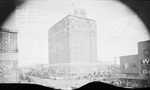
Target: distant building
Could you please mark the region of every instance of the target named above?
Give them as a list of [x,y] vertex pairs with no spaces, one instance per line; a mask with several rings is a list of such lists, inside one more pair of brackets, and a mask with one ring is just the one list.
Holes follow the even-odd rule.
[[[64,72],[79,72],[81,69],[81,72],[85,70],[85,67],[87,69],[86,71],[90,70],[90,66],[86,66],[93,62],[97,61],[97,46],[96,41],[97,43],[96,36],[96,22],[93,20],[86,18],[82,17],[81,18],[82,14],[79,15],[77,11],[76,14],[80,16],[70,15],[66,16],[66,17],[50,28],[49,31],[48,35],[49,37],[49,63],[50,65],[55,67],[58,66],[57,70],[56,71],[60,72],[58,68],[61,67],[60,69],[67,70]],[[83,10],[82,13],[85,13]],[[83,68],[84,70],[82,70]]]
[[17,53],[17,32],[12,31],[8,29],[1,28],[0,31],[0,83],[17,83],[17,62],[18,58]]

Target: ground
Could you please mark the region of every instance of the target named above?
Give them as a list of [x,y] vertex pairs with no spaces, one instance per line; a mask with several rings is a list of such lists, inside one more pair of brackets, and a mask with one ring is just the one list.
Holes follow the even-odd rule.
[[[41,85],[50,87],[63,88],[75,87],[78,88],[90,82],[89,80],[58,80],[46,79],[42,79],[38,77],[30,76],[29,76],[34,82],[33,83]],[[27,83],[27,81],[22,81],[24,82],[20,82],[23,83]]]

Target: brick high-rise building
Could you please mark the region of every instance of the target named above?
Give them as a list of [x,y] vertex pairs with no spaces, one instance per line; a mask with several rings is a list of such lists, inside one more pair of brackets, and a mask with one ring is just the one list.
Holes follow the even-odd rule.
[[[96,22],[93,20],[83,17],[72,15],[68,15],[56,24],[49,29],[49,63],[51,66],[54,65],[54,67],[58,67],[62,66],[61,69],[66,68],[68,69],[69,67],[69,72],[79,72],[78,68],[79,69],[80,67],[81,73],[83,68],[85,71],[85,66],[88,71],[89,69],[90,68],[86,65],[89,65],[94,62],[97,61],[97,46],[96,41],[97,43],[96,36]],[[64,70],[58,70],[60,69],[56,68],[58,72]]]
[[12,31],[12,30],[1,28],[0,31],[0,83],[17,83],[17,62],[18,58],[17,51],[17,32]]

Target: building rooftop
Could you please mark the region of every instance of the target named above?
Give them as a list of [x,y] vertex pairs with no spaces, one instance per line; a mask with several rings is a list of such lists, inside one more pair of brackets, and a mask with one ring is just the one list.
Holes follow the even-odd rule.
[[96,22],[96,21],[91,19],[78,16],[72,15],[67,15],[70,16],[75,17],[83,19],[90,20]]
[[96,22],[97,21],[87,18],[81,17],[73,15],[68,15],[62,19],[51,27],[51,28],[58,24],[59,23],[63,20],[67,18],[68,17],[75,17],[88,20]]
[[150,40],[146,40],[144,41],[137,42],[139,43],[137,44],[141,43],[145,43],[143,42],[148,43],[150,43]]
[[8,29],[4,28],[0,28],[0,31],[5,32],[13,33],[17,33],[17,30]]

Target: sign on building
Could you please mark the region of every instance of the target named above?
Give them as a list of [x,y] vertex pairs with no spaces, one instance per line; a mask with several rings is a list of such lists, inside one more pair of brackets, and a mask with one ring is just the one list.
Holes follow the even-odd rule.
[[141,59],[141,73],[144,74],[150,74],[150,59]]
[[141,71],[142,74],[146,75],[150,75],[150,40],[146,41],[143,41],[138,43],[138,53],[140,61]]
[[139,73],[140,72],[140,68],[138,55],[131,55],[127,56],[121,56],[120,59],[120,65],[121,67],[120,68],[122,73],[132,73],[130,74],[135,73]]

